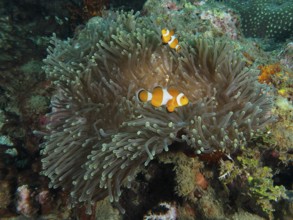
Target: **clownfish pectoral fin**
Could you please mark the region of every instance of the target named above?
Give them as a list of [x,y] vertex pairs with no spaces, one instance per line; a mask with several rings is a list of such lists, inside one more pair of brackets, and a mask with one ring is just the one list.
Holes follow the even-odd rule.
[[171,105],[167,105],[166,107],[168,112],[170,112],[170,113],[175,111],[175,106]]
[[174,103],[175,99],[170,99],[166,104],[167,111],[170,112],[174,112],[174,111],[176,107],[176,103]]

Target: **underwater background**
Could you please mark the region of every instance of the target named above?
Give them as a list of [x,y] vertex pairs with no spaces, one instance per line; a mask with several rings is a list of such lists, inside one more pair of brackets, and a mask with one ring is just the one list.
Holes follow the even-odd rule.
[[[161,0],[66,0],[41,1],[37,0],[0,0],[0,219],[80,219],[169,220],[276,219],[288,220],[293,219],[293,105],[293,0]],[[157,87],[164,88],[174,88],[187,97],[189,104],[182,106],[177,104],[174,111],[169,111],[169,104],[156,106],[151,102],[141,102],[136,96],[142,89],[151,92],[154,100],[157,95],[154,91]],[[169,36],[165,36],[163,30],[168,30]]]

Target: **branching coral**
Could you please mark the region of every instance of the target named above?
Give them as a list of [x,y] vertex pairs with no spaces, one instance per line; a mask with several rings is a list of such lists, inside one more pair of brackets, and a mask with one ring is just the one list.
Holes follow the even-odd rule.
[[[110,201],[118,203],[122,186],[130,187],[140,165],[147,165],[156,155],[168,150],[171,143],[184,141],[195,153],[209,153],[218,149],[230,152],[245,144],[254,132],[270,121],[271,98],[267,91],[267,85],[262,85],[257,82],[257,71],[245,68],[245,64],[239,56],[233,52],[233,48],[224,40],[197,39],[193,36],[181,36],[182,49],[179,54],[161,44],[160,33],[161,27],[157,27],[149,17],[142,17],[128,13],[110,13],[107,18],[92,18],[84,29],[75,38],[63,41],[52,38],[53,47],[48,48],[49,55],[45,60],[45,70],[56,86],[56,92],[51,101],[52,112],[48,114],[48,120],[42,154],[43,174],[51,178],[51,186],[55,188],[59,186],[71,191],[71,196],[74,202],[84,202],[88,204],[101,199],[109,195]],[[174,86],[186,94],[191,103],[187,106],[179,108],[173,113],[168,113],[165,108],[156,108],[136,101],[135,94],[140,88],[151,89],[157,85],[165,87]]]

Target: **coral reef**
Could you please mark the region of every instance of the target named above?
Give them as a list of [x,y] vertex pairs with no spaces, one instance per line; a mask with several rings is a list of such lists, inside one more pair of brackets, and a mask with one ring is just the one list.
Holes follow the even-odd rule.
[[177,210],[176,205],[167,203],[168,202],[162,202],[156,207],[154,208],[157,210],[153,211],[149,211],[143,218],[143,220],[151,220],[162,219],[176,220],[177,218]]
[[[280,201],[282,199],[287,198],[285,191],[286,191],[284,186],[275,186],[272,179],[273,173],[272,169],[266,166],[261,166],[259,159],[261,153],[254,149],[246,149],[241,156],[238,156],[237,159],[232,161],[228,160],[221,162],[221,173],[219,178],[225,185],[232,184],[248,196],[251,197],[251,201],[255,200],[260,208],[260,210],[267,214],[270,219],[274,218],[273,217],[273,211],[275,211],[273,207],[274,202]],[[239,203],[243,198],[238,198]],[[246,185],[246,187],[242,186]]]
[[17,194],[18,198],[16,207],[18,212],[27,217],[31,217],[35,215],[37,211],[37,210],[32,203],[33,203],[33,200],[31,198],[31,192],[27,185],[22,185],[24,186],[20,186],[17,190]]
[[23,216],[24,216],[28,218],[36,218],[40,212],[43,216],[51,216],[51,218],[58,219],[65,219],[69,217],[70,212],[63,210],[63,212],[59,214],[58,212],[56,216],[52,215],[53,214],[55,209],[60,209],[64,208],[64,205],[62,201],[58,201],[58,203],[56,203],[55,199],[52,193],[47,189],[36,189],[38,188],[33,189],[27,185],[23,185],[19,187],[18,187],[16,192],[16,196],[15,207],[17,212]]
[[233,10],[228,10],[227,12],[220,10],[212,10],[214,11],[209,10],[205,10],[200,14],[200,18],[203,20],[209,20],[213,25],[217,31],[226,35],[230,38],[234,40],[238,39],[240,34],[238,31],[237,27],[239,23],[237,16],[231,11]]
[[[24,55],[23,52],[27,48],[23,45],[28,45],[26,38],[22,38],[19,36],[23,36],[23,32],[22,28],[13,23],[10,19],[9,16],[1,15],[0,16],[0,23],[1,27],[0,29],[1,33],[0,38],[0,49],[2,56],[1,54],[0,61],[1,65],[0,70],[2,71],[6,69],[6,68],[10,68],[13,67],[13,64],[15,60],[20,60],[24,59]],[[15,47],[18,47],[19,50],[14,50]]]
[[[276,66],[279,66],[276,74],[269,75],[269,81],[276,89],[278,94],[275,98],[275,107],[272,113],[278,117],[278,121],[269,127],[267,134],[262,136],[263,141],[267,147],[272,149],[277,154],[277,158],[290,167],[290,163],[292,164],[293,155],[290,153],[292,150],[292,136],[293,126],[292,122],[293,118],[293,107],[292,103],[293,97],[293,73],[291,69],[287,69],[286,65],[279,64]],[[274,73],[273,68],[270,68],[268,72]]]
[[[170,218],[170,213],[176,214],[176,219],[292,219],[293,195],[292,112],[293,88],[292,57],[292,0],[228,0],[224,1],[204,0],[150,0],[146,1],[124,0],[57,0],[49,1],[29,0],[19,1],[1,0],[0,5],[0,153],[0,218],[4,220],[19,219],[119,219],[136,220],[148,216],[152,218]],[[154,86],[175,87],[185,92],[191,103],[168,114],[165,108],[155,108],[149,104],[141,104],[134,98],[137,91],[142,88],[152,90]],[[161,43],[161,28],[173,29],[182,49],[178,52]],[[50,39],[49,54],[42,70],[43,62]],[[126,12],[112,12],[118,9],[140,11],[140,13]],[[259,38],[245,38],[240,29],[245,35]],[[57,34],[51,39],[52,32]]]
[[112,207],[108,199],[104,199],[96,203],[96,207],[95,212],[96,219],[114,220],[119,220],[123,218],[118,214],[120,214],[118,210]]
[[237,213],[230,218],[233,220],[264,220],[266,219],[259,216],[255,215],[254,215],[250,213],[242,211],[238,212],[240,213]]
[[270,83],[271,81],[271,76],[275,74],[280,72],[281,70],[280,64],[278,63],[274,63],[276,64],[265,65],[261,65],[257,68],[259,68],[261,72],[259,76],[258,77],[259,82],[264,83]]
[[293,69],[293,42],[289,42],[281,52],[280,51],[279,57],[281,58],[280,63],[285,66],[285,67],[289,69]]
[[[119,207],[118,201],[122,193],[121,186],[130,187],[141,165],[147,165],[156,155],[169,150],[169,144],[176,142],[184,142],[195,154],[210,153],[216,150],[222,150],[229,153],[246,144],[255,132],[271,120],[270,112],[272,101],[268,87],[257,82],[256,70],[245,68],[245,64],[240,55],[235,53],[224,39],[216,40],[203,39],[188,35],[181,35],[182,49],[181,53],[175,53],[160,43],[160,26],[155,25],[150,17],[140,17],[136,13],[111,13],[105,18],[96,17],[90,20],[85,29],[72,39],[61,41],[53,37],[52,42],[53,47],[48,48],[45,70],[48,76],[53,82],[57,90],[51,101],[52,111],[48,116],[42,154],[43,174],[50,178],[52,187],[56,188],[60,186],[70,191],[73,201],[87,203],[89,208],[92,202],[107,197]],[[154,108],[146,104],[138,103],[135,99],[135,94],[140,88],[151,89],[157,85],[166,87],[174,85],[189,98],[190,104],[177,110],[171,114],[162,108]]]
[[267,142],[274,146],[274,148],[279,153],[278,157],[283,163],[288,164],[292,163],[293,157],[292,153],[289,152],[292,150],[292,146],[293,136],[292,138],[293,126],[292,122],[293,120],[293,110],[292,101],[290,101],[286,98],[282,97],[278,97],[276,101],[276,107],[275,111],[279,117],[279,121],[274,125],[270,131],[270,137],[266,138]]
[[[180,37],[183,34],[202,35],[206,37],[214,37],[225,36],[232,39],[238,39],[242,36],[238,28],[240,23],[239,20],[239,16],[230,8],[218,3],[214,1],[210,1],[207,5],[205,1],[198,2],[182,1],[176,1],[164,0],[160,1],[150,0],[145,3],[143,10],[145,14],[153,16],[156,23],[161,25],[165,25],[171,28],[176,27],[176,31],[180,33]],[[193,22],[186,22],[187,16]]]
[[214,219],[218,220],[223,219],[225,218],[224,213],[224,211],[220,201],[218,197],[218,200],[211,189],[208,193],[204,194],[202,198],[199,200],[198,204],[197,204],[200,215],[198,216],[202,216],[205,219],[213,220]]
[[0,215],[4,215],[2,214],[2,210],[6,209],[10,204],[12,200],[11,191],[12,188],[8,181],[4,180],[0,180]]
[[250,1],[242,0],[230,0],[226,3],[238,11],[241,17],[242,29],[246,36],[266,38],[272,38],[278,40],[284,41],[293,34],[292,29],[293,31],[293,0],[281,0],[277,1],[265,0],[248,0]]
[[187,156],[181,152],[177,152],[175,153],[165,154],[159,157],[160,161],[167,164],[173,164],[174,166],[176,186],[175,188],[175,192],[179,197],[183,197],[188,200],[193,201],[197,201],[197,194],[201,194],[197,191],[206,190],[208,183],[200,171],[203,167],[203,163],[197,158],[191,158]]
[[[50,94],[44,72],[41,67],[43,65],[42,60],[48,40],[48,34],[51,35],[51,32],[57,32],[60,37],[68,36],[69,32],[68,23],[64,22],[64,26],[57,22],[57,11],[63,13],[62,19],[58,19],[65,21],[64,17],[66,12],[60,7],[60,10],[53,9],[56,4],[42,2],[36,0],[16,1],[2,0],[0,4],[0,51],[1,55],[0,60],[1,65],[0,70],[0,159],[0,183],[1,190],[0,200],[1,205],[0,212],[1,219],[28,219],[33,217],[25,217],[24,215],[34,214],[38,216],[51,214],[52,219],[67,219],[67,217],[57,212],[66,206],[65,202],[61,201],[63,197],[57,192],[47,194],[51,199],[53,194],[59,198],[52,200],[46,200],[45,204],[41,204],[41,201],[36,201],[39,192],[48,190],[48,184],[46,178],[39,175],[40,169],[40,157],[38,144],[40,139],[34,136],[32,131],[39,128],[39,118],[45,114],[49,109]],[[19,188],[25,185],[34,196],[24,198],[20,192],[24,192],[24,188]],[[48,204],[52,202],[56,206],[49,208]],[[30,202],[30,207],[26,208],[26,202]],[[22,189],[18,193],[17,189]],[[38,198],[44,197],[43,195]]]

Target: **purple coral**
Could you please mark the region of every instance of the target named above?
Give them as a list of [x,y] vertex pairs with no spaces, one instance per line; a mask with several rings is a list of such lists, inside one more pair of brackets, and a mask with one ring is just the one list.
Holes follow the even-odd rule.
[[32,193],[28,186],[29,185],[23,185],[17,188],[17,196],[18,198],[16,204],[16,208],[19,213],[27,217],[31,217],[39,210],[35,208],[33,204],[33,200]]

